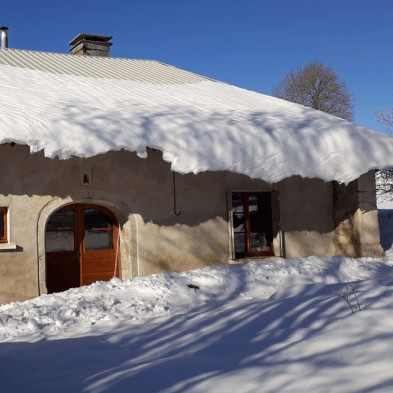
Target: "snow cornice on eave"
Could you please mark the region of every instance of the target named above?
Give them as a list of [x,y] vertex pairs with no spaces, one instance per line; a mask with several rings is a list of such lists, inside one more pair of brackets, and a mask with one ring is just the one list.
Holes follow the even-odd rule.
[[87,77],[52,73],[0,64],[0,78],[2,85],[0,100],[0,143],[13,142],[30,146],[32,154],[43,149],[45,156],[52,158],[89,157],[123,149],[137,153],[141,157],[146,156],[146,147],[156,148],[162,151],[164,160],[171,163],[172,170],[181,173],[198,173],[206,171],[228,171],[275,183],[285,178],[297,175],[306,178],[317,178],[327,181],[335,180],[346,184],[372,169],[393,166],[393,138],[386,135],[310,108],[233,86],[204,79],[194,83],[162,84],[143,81]]

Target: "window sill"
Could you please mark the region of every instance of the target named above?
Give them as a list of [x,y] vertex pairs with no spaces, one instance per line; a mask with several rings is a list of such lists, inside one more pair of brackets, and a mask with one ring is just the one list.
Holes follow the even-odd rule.
[[0,250],[9,250],[16,249],[17,247],[17,245],[13,243],[0,243]]
[[269,262],[274,261],[280,258],[281,257],[275,256],[256,256],[254,257],[250,257],[235,259],[231,259],[227,262],[231,265],[234,265],[243,264],[255,261],[258,262]]

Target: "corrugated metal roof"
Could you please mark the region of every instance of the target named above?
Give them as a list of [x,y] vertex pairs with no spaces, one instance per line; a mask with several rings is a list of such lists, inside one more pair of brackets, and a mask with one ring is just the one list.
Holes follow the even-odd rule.
[[0,64],[8,65],[16,67],[43,71],[55,74],[61,74],[88,77],[138,81],[156,84],[185,84],[196,83],[201,81],[214,80],[153,60],[126,59],[122,58],[90,57],[80,56],[65,54],[31,51],[6,48],[0,48]]

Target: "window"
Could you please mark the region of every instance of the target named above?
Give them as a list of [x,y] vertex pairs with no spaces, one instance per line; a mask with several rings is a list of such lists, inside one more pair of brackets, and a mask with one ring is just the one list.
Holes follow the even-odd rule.
[[8,242],[7,231],[7,208],[5,207],[0,207],[0,243],[6,243]]
[[232,201],[231,218],[233,229],[233,242],[235,258],[240,258],[258,256],[274,256],[273,241],[272,202],[272,197],[271,192],[232,192]]

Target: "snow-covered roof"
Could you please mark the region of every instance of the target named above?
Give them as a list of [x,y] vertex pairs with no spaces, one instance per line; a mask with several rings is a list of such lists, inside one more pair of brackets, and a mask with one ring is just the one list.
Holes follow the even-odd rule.
[[393,166],[393,138],[386,135],[313,109],[209,79],[156,61],[79,56],[8,49],[0,49],[0,143],[14,142],[29,145],[32,153],[44,149],[46,157],[66,159],[72,156],[89,157],[109,151],[124,149],[137,152],[140,157],[146,157],[146,146],[162,150],[164,161],[171,162],[172,170],[182,173],[195,173],[211,170],[229,170],[273,183],[294,175],[348,183],[371,169]]

